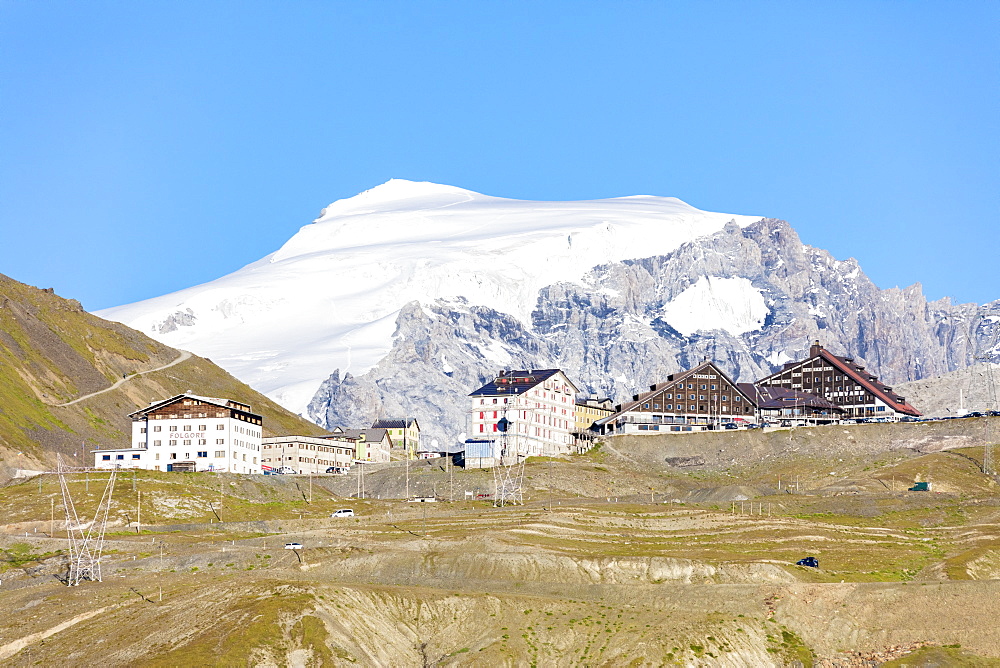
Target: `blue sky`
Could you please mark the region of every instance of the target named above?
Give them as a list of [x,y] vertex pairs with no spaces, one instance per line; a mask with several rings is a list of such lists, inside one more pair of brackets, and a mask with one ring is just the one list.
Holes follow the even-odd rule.
[[785,218],[807,243],[859,261],[880,288],[922,282],[928,296],[980,302],[1000,298],[995,259],[1000,237],[1000,8],[997,2],[102,2],[0,0],[0,273],[79,299],[89,310],[127,303],[211,280],[272,252],[327,204],[396,177],[441,182],[503,197],[552,200],[647,194],[674,196],[707,210]]

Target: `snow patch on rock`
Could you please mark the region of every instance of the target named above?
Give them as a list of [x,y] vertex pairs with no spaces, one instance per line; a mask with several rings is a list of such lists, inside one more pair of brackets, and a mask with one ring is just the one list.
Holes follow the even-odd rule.
[[700,330],[723,330],[734,336],[761,329],[770,311],[762,293],[747,279],[742,277],[726,278],[703,276],[694,284],[683,291],[663,307],[661,317],[681,334],[688,336]]

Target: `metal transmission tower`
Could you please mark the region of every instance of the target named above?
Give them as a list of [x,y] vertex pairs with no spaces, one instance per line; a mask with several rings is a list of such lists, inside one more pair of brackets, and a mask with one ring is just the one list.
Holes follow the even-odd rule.
[[79,518],[66,479],[66,473],[72,470],[64,466],[60,455],[57,468],[67,521],[67,532],[69,539],[69,568],[67,582],[69,586],[79,585],[82,580],[101,581],[101,557],[117,469],[112,469],[105,489],[93,520],[82,524]]
[[511,505],[523,505],[523,480],[526,457],[521,459],[516,447],[512,447],[512,440],[510,434],[511,423],[506,416],[507,410],[505,407],[503,418],[496,424],[500,434],[499,447],[495,452],[497,456],[497,462],[493,469],[494,481],[494,507],[500,507]]
[[[995,411],[999,409],[994,373],[993,356],[997,354],[1000,343],[1000,301],[981,306],[970,324],[969,341],[973,350],[972,364],[969,368],[968,406],[973,410],[984,411]],[[982,469],[986,475],[996,475],[994,459],[994,445],[991,441],[990,423],[988,418],[985,423],[984,450]],[[976,366],[981,364],[984,369],[984,382],[981,390],[976,383]]]

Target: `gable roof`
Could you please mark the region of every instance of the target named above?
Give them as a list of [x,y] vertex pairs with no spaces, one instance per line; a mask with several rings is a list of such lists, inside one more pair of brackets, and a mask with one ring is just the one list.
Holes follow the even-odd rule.
[[[520,395],[560,372],[560,369],[530,369],[526,370],[509,370],[503,371],[493,380],[468,395],[469,396],[515,396]],[[579,391],[567,377],[566,381],[572,389],[574,394]]]
[[896,411],[916,417],[923,415],[916,408],[906,402],[905,398],[893,392],[891,388],[878,380],[877,377],[868,372],[851,358],[838,356],[831,353],[816,342],[811,348],[809,357],[797,363],[786,364],[783,369],[762,379],[758,384],[770,380],[791,368],[800,366],[818,357],[828,362],[837,369],[859,384]]
[[252,414],[250,405],[237,401],[220,398],[206,397],[189,393],[183,393],[167,399],[152,402],[146,407],[128,414],[129,417],[140,416],[150,412],[170,405],[185,398],[196,400],[202,403],[228,409],[238,410],[239,411]]
[[753,398],[749,395],[724,372],[716,366],[714,362],[706,360],[690,370],[669,375],[667,381],[653,385],[650,391],[636,395],[632,401],[618,407],[615,413],[596,422],[602,424],[607,423],[620,415],[630,411],[640,404],[648,401],[656,396],[661,395],[676,382],[685,382],[691,377],[709,367],[734,388],[748,401],[753,402]]
[[419,430],[419,425],[417,422],[416,418],[386,418],[384,419],[378,419],[373,422],[371,426],[374,430],[376,428],[385,429],[405,429],[414,426]]

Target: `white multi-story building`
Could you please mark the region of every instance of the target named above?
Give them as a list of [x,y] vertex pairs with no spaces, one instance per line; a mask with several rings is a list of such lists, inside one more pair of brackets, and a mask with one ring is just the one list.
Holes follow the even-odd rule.
[[575,441],[573,434],[575,426],[575,396],[579,391],[560,369],[518,370],[503,371],[492,381],[470,394],[472,411],[465,459],[478,456],[470,453],[473,449],[485,447],[488,451],[479,456],[494,458],[500,455],[497,448],[501,447],[506,436],[507,455],[520,457],[563,454],[573,452]]
[[291,468],[298,474],[347,473],[355,459],[356,445],[355,440],[345,437],[326,437],[322,438],[298,436],[283,436],[262,439],[262,465],[265,471],[269,470],[278,473],[285,469]]
[[134,468],[169,471],[221,471],[252,474],[261,474],[262,417],[252,413],[249,405],[226,399],[204,397],[191,394],[182,394],[150,405],[129,415],[132,420],[132,443],[130,448],[113,450],[94,450],[95,466],[99,468]]

